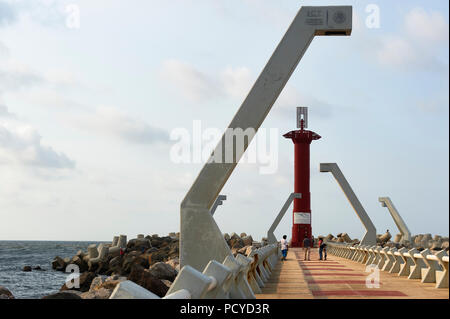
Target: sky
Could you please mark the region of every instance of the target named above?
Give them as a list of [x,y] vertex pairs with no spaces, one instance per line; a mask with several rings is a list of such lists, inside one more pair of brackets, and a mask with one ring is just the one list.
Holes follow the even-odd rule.
[[[365,1],[175,0],[169,1],[147,0],[126,1],[120,0],[0,0],[0,240],[111,240],[114,235],[165,234],[179,231],[180,204],[202,167],[202,162],[176,163],[171,156],[174,146],[173,131],[180,128],[194,135],[194,125],[224,131],[302,5],[353,5],[353,29],[350,37],[315,37],[262,126],[265,130],[275,129],[278,133],[274,143],[267,142],[267,149],[276,161],[276,169],[270,173],[261,174],[263,163],[239,163],[221,192],[228,198],[217,210],[214,217],[222,232],[246,232],[258,240],[264,236],[293,188],[294,147],[281,135],[296,128],[296,106],[309,106],[309,128],[323,137],[311,144],[311,202],[313,235],[346,232],[353,238],[361,238],[365,230],[331,173],[319,173],[319,163],[337,162],[380,234],[390,230],[393,235],[399,233],[387,209],[380,205],[378,197],[389,195],[412,233],[449,234],[449,82],[448,1]],[[291,233],[292,206],[274,233],[277,237]]]

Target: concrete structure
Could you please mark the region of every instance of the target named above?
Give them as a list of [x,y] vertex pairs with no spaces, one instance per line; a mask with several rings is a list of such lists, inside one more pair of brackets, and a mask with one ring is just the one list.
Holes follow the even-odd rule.
[[320,172],[331,172],[340,186],[348,200],[358,216],[366,230],[366,232],[361,241],[360,244],[365,245],[376,245],[376,229],[374,225],[348,182],[336,163],[320,163]]
[[223,204],[223,200],[224,202],[227,198],[226,195],[219,195],[216,199],[213,205],[213,206],[210,211],[211,215],[213,216],[218,206]]
[[443,250],[432,254],[428,249],[420,252],[414,248],[409,250],[403,248],[398,250],[394,249],[383,249],[379,246],[375,246],[369,247],[361,245],[355,246],[328,242],[328,253],[340,257],[352,260],[367,265],[376,265],[377,268],[391,274],[395,274],[399,277],[416,280],[419,279],[421,283],[435,283],[435,288],[449,288],[449,255]]
[[392,217],[402,236],[400,241],[397,242],[401,243],[408,241],[406,242],[411,242],[411,233],[403,219],[389,197],[379,197],[378,199],[381,204],[383,207],[387,207]]
[[[266,282],[261,293],[256,294],[256,299],[361,299],[449,299],[449,289],[435,289],[435,283],[422,283],[418,280],[410,280],[397,274],[386,271],[374,271],[374,267],[368,267],[363,263],[329,253],[326,261],[319,261],[318,250],[311,250],[311,261],[304,261],[300,248],[293,248],[288,251],[287,261],[278,263],[272,273],[270,280]],[[377,309],[366,308],[369,312]]]
[[[352,6],[345,6],[305,7],[301,8],[291,24],[239,109],[229,125],[228,129],[221,139],[207,163],[203,167],[181,204],[180,211],[181,226],[180,237],[180,266],[190,265],[198,270],[203,269],[210,260],[223,260],[231,254],[230,250],[224,239],[220,230],[210,213],[211,207],[262,123],[266,117],[311,42],[316,35],[350,35],[352,27]],[[230,130],[234,132],[240,131],[245,132],[252,131],[246,142],[238,141],[243,144],[241,149],[234,141],[227,143],[227,134]],[[232,161],[227,160],[231,152]]]
[[303,194],[295,193],[291,193],[290,195],[284,204],[279,213],[275,219],[272,225],[269,229],[267,235],[268,243],[271,244],[275,244],[279,241],[275,238],[274,232],[276,228],[285,214],[290,205],[295,198],[301,198]]
[[[252,251],[251,256],[247,257],[240,254],[235,258],[231,256],[227,256],[222,264],[212,259],[202,272],[198,271],[190,266],[184,266],[178,274],[163,299],[210,299],[214,298],[227,299],[255,299],[255,292],[260,292],[265,283],[270,277],[278,261],[278,254],[279,250],[278,245],[269,245]],[[110,298],[111,299],[159,299],[159,297],[134,283],[130,281],[124,281],[117,285]]]
[[294,193],[302,193],[302,198],[294,198],[292,233],[291,247],[302,247],[304,237],[311,238],[312,234],[310,196],[310,145],[312,141],[322,138],[317,133],[304,129],[308,127],[307,116],[307,107],[299,107],[297,110],[297,119],[299,130],[291,131],[283,135],[283,137],[291,139],[294,144]]

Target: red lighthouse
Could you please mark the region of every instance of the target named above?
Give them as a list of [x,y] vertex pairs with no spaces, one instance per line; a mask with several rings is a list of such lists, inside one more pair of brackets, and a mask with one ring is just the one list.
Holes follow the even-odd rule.
[[310,193],[310,145],[313,140],[321,139],[321,136],[314,132],[305,129],[308,125],[307,107],[297,107],[297,126],[300,130],[291,131],[283,135],[284,137],[292,140],[295,148],[294,193],[301,193],[303,197],[294,199],[292,237],[291,247],[301,247],[305,237],[311,238],[312,233],[311,220]]

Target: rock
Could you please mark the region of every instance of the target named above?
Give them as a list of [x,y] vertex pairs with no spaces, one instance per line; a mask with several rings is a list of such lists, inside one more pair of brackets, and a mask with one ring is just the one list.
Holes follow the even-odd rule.
[[335,237],[331,234],[329,234],[325,237],[327,241],[330,241]]
[[76,255],[71,259],[69,264],[74,264],[78,266],[79,268],[79,272],[82,273],[88,270],[88,265],[80,256]]
[[435,250],[439,251],[442,250],[442,244],[437,241],[433,241],[433,243],[432,243],[430,248],[431,250]]
[[2,286],[0,286],[0,299],[15,299],[15,298],[11,292],[6,288]]
[[169,288],[170,288],[172,284],[172,282],[168,280],[162,279],[164,280],[160,280]]
[[143,256],[140,255],[136,256],[132,256],[128,255],[123,262],[122,267],[123,273],[127,274],[131,272],[132,267],[135,265],[139,265],[143,267],[144,268],[148,268],[149,264],[148,259]]
[[247,256],[249,256],[251,252],[257,249],[257,248],[253,246],[249,246],[247,247],[243,247],[246,248],[244,255]]
[[244,246],[251,246],[253,244],[253,240],[252,236],[244,236],[242,239]]
[[234,232],[230,235],[230,239],[232,240],[233,239],[240,239],[241,237]]
[[248,246],[244,247],[240,249],[237,250],[237,253],[244,255],[245,255],[246,249],[247,251]]
[[223,237],[224,236],[225,241],[229,241],[231,239],[229,234],[228,233],[224,233]]
[[112,258],[109,262],[109,267],[112,268],[117,267],[115,266],[121,265],[122,261],[122,257],[120,256],[119,256]]
[[341,237],[343,238],[346,243],[351,243],[352,241],[348,234],[346,233],[342,233]]
[[108,289],[101,287],[103,288],[96,289],[92,291],[85,292],[81,294],[81,298],[84,299],[109,299],[113,291],[113,289]]
[[239,249],[244,247],[245,246],[243,241],[240,237],[234,238],[233,239],[233,235],[230,241],[230,246],[231,248],[235,248]]
[[417,235],[414,240],[414,244],[416,245],[420,245],[423,237],[423,235]]
[[119,283],[124,281],[128,279],[125,277],[120,277],[120,279],[116,280],[110,280],[106,281],[102,284],[96,288],[94,289],[98,289],[102,288],[114,290],[114,289]]
[[163,262],[169,259],[167,258],[169,257],[167,252],[163,250],[158,250],[148,255],[148,261],[149,265],[152,265],[158,262]]
[[401,241],[402,235],[403,234],[399,233],[395,235],[393,242],[395,243],[399,243]]
[[42,269],[39,265],[34,267],[33,266],[33,270],[41,271],[45,271],[45,269]]
[[449,249],[449,241],[443,241],[441,245],[441,248],[444,250],[448,251]]
[[167,261],[166,263],[172,267],[172,268],[176,269],[177,267],[180,263],[179,259],[180,258],[176,257],[174,258],[173,258]]
[[42,299],[82,299],[82,297],[78,295],[78,294],[71,291],[61,291],[56,293],[42,297]]
[[81,250],[78,250],[76,254],[77,257],[78,255],[78,257],[82,258],[87,255]]
[[91,284],[93,280],[96,276],[95,273],[91,272],[85,272],[81,274],[80,273],[79,279],[80,287],[78,288],[68,288],[65,282],[61,289],[60,287],[60,291],[74,290],[78,290],[82,292],[84,292],[89,291]]
[[147,239],[143,238],[139,238],[137,239],[133,239],[129,241],[127,245],[127,249],[130,251],[137,251],[144,252],[148,249],[152,247],[151,241]]
[[243,238],[247,236],[248,235],[244,232],[240,234],[240,237]]
[[30,266],[24,266],[22,270],[22,271],[27,272],[31,272],[32,271],[32,267]]
[[65,271],[66,264],[62,258],[58,256],[56,256],[52,262],[52,269],[60,271]]
[[388,230],[385,234],[381,235],[378,239],[379,239],[381,243],[385,243],[388,242],[391,237],[392,237],[389,231]]
[[96,276],[92,281],[90,285],[89,291],[91,291],[95,290],[95,289],[100,287],[105,281],[107,277],[105,276]]
[[343,243],[344,241],[344,239],[343,238],[339,236],[337,242]]
[[173,282],[178,273],[173,267],[166,263],[162,262],[158,262],[154,264],[153,264],[148,271],[151,274],[155,277],[161,280],[168,280]]
[[338,237],[338,238],[342,236],[342,233],[340,233],[335,236]]
[[154,276],[149,272],[145,270],[142,266],[134,265],[130,274],[127,279],[130,280],[160,297],[162,297],[168,292],[168,287],[159,279]]

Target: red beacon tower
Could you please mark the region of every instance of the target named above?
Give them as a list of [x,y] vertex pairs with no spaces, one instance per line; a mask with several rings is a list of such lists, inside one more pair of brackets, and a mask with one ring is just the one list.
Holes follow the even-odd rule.
[[292,140],[295,146],[294,192],[302,194],[301,198],[294,198],[293,215],[292,240],[291,247],[302,247],[304,238],[307,237],[311,238],[312,234],[311,219],[310,194],[310,145],[313,140],[321,139],[321,136],[314,132],[304,129],[308,127],[308,114],[307,107],[297,107],[297,127],[300,130],[291,131],[283,135],[284,137]]

